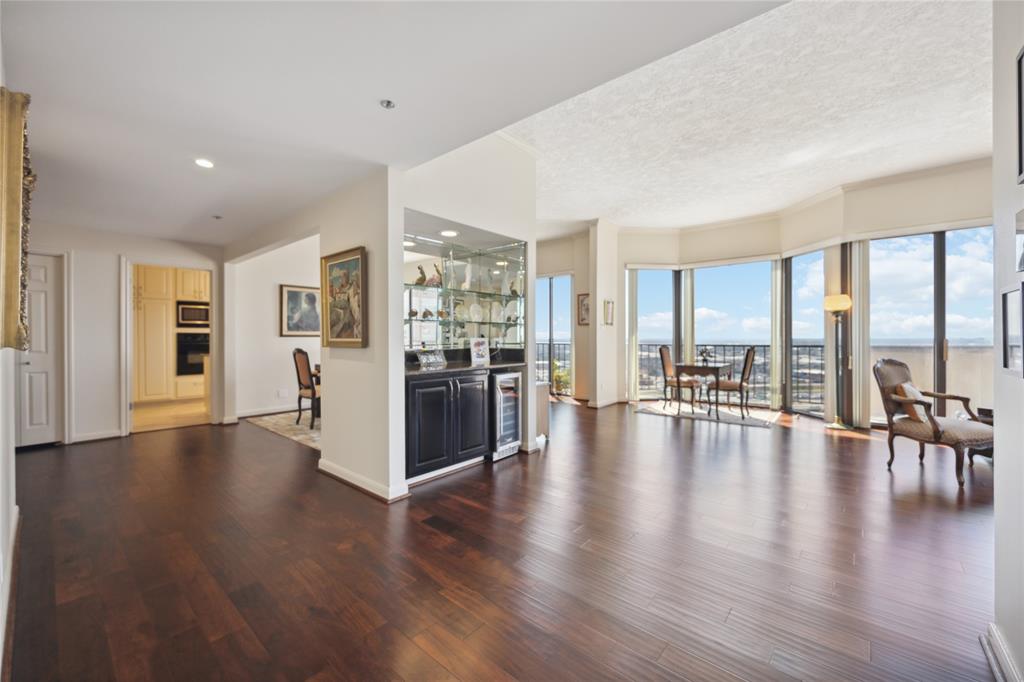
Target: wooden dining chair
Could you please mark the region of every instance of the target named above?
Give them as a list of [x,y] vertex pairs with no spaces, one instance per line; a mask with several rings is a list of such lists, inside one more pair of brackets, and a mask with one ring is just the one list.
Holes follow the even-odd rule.
[[681,409],[682,398],[681,391],[685,388],[690,389],[690,397],[691,413],[693,413],[695,397],[699,399],[699,395],[702,385],[699,379],[693,377],[677,376],[671,355],[671,351],[667,345],[660,345],[659,352],[663,374],[664,385],[663,392],[663,398],[666,408],[674,390]]
[[307,352],[300,348],[295,348],[293,352],[293,359],[296,369],[298,384],[298,413],[296,424],[301,423],[302,403],[304,398],[310,401],[311,419],[310,428],[314,430],[316,418],[320,413],[320,399],[322,390],[321,385],[314,381],[312,370]]
[[749,396],[750,390],[749,383],[755,358],[755,346],[749,346],[746,351],[741,372],[739,379],[733,379],[731,369],[728,377],[709,384],[709,391],[715,388],[726,393],[728,402],[728,394],[734,392],[739,394],[740,402],[741,419],[745,419],[745,416],[749,416]]

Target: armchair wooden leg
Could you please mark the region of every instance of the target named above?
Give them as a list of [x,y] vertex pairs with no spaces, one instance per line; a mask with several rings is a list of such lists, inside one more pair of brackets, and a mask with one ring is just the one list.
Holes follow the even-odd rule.
[[956,478],[960,487],[964,486],[963,466],[964,464],[964,451],[962,446],[955,446],[954,450],[956,458]]
[[925,454],[925,443],[923,442],[919,442],[919,462],[923,462]]
[[299,397],[297,401],[297,406],[298,412],[296,421],[296,425],[300,424],[301,418],[302,407],[301,402],[301,397]]
[[895,434],[890,431],[888,435],[888,445],[890,453],[890,457],[887,464],[887,468],[891,470],[891,467],[894,460],[895,455],[894,450],[894,442]]
[[973,467],[974,459],[974,449],[972,448],[968,448],[967,450],[967,454],[969,463],[968,465],[969,467]]

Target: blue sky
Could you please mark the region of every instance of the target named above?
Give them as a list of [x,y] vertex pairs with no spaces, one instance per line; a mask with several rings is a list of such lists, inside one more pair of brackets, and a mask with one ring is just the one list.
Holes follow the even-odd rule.
[[[873,340],[930,340],[933,333],[933,241],[931,234],[911,237],[880,240],[871,242],[871,336]],[[720,342],[769,343],[770,330],[770,262],[758,262],[695,270],[695,325],[698,344]],[[992,343],[992,229],[987,227],[947,232],[947,336],[952,340]],[[822,309],[824,278],[822,251],[793,257],[793,334],[796,339],[814,340],[823,338],[825,319]],[[671,340],[672,274],[665,270],[647,270],[638,272],[638,330],[641,343]]]
[[553,332],[552,336],[555,341],[571,341],[571,327],[573,319],[575,302],[570,300],[572,296],[572,278],[568,275],[551,278],[537,278],[536,330],[536,339],[542,342],[548,340],[549,308],[549,286],[553,286]]

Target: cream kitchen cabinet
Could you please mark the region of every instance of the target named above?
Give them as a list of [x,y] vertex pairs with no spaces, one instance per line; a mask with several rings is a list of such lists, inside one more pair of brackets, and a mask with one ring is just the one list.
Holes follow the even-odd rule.
[[178,301],[201,302],[209,302],[211,298],[211,273],[205,270],[185,269],[178,269],[176,279],[177,297]]

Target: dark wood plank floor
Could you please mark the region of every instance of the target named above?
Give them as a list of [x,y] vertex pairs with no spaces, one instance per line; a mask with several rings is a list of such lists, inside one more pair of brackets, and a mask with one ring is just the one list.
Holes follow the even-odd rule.
[[13,665],[15,680],[436,679],[936,680],[990,678],[977,638],[992,616],[992,468],[980,459],[958,491],[950,452],[931,450],[920,468],[913,443],[901,443],[893,473],[885,471],[885,445],[878,436],[826,434],[815,420],[787,421],[772,430],[676,421],[618,406],[598,411],[557,404],[551,444],[540,454],[481,467],[417,488],[408,500],[388,507],[316,472],[316,453],[252,425],[188,428],[17,455],[17,494],[23,516]]

